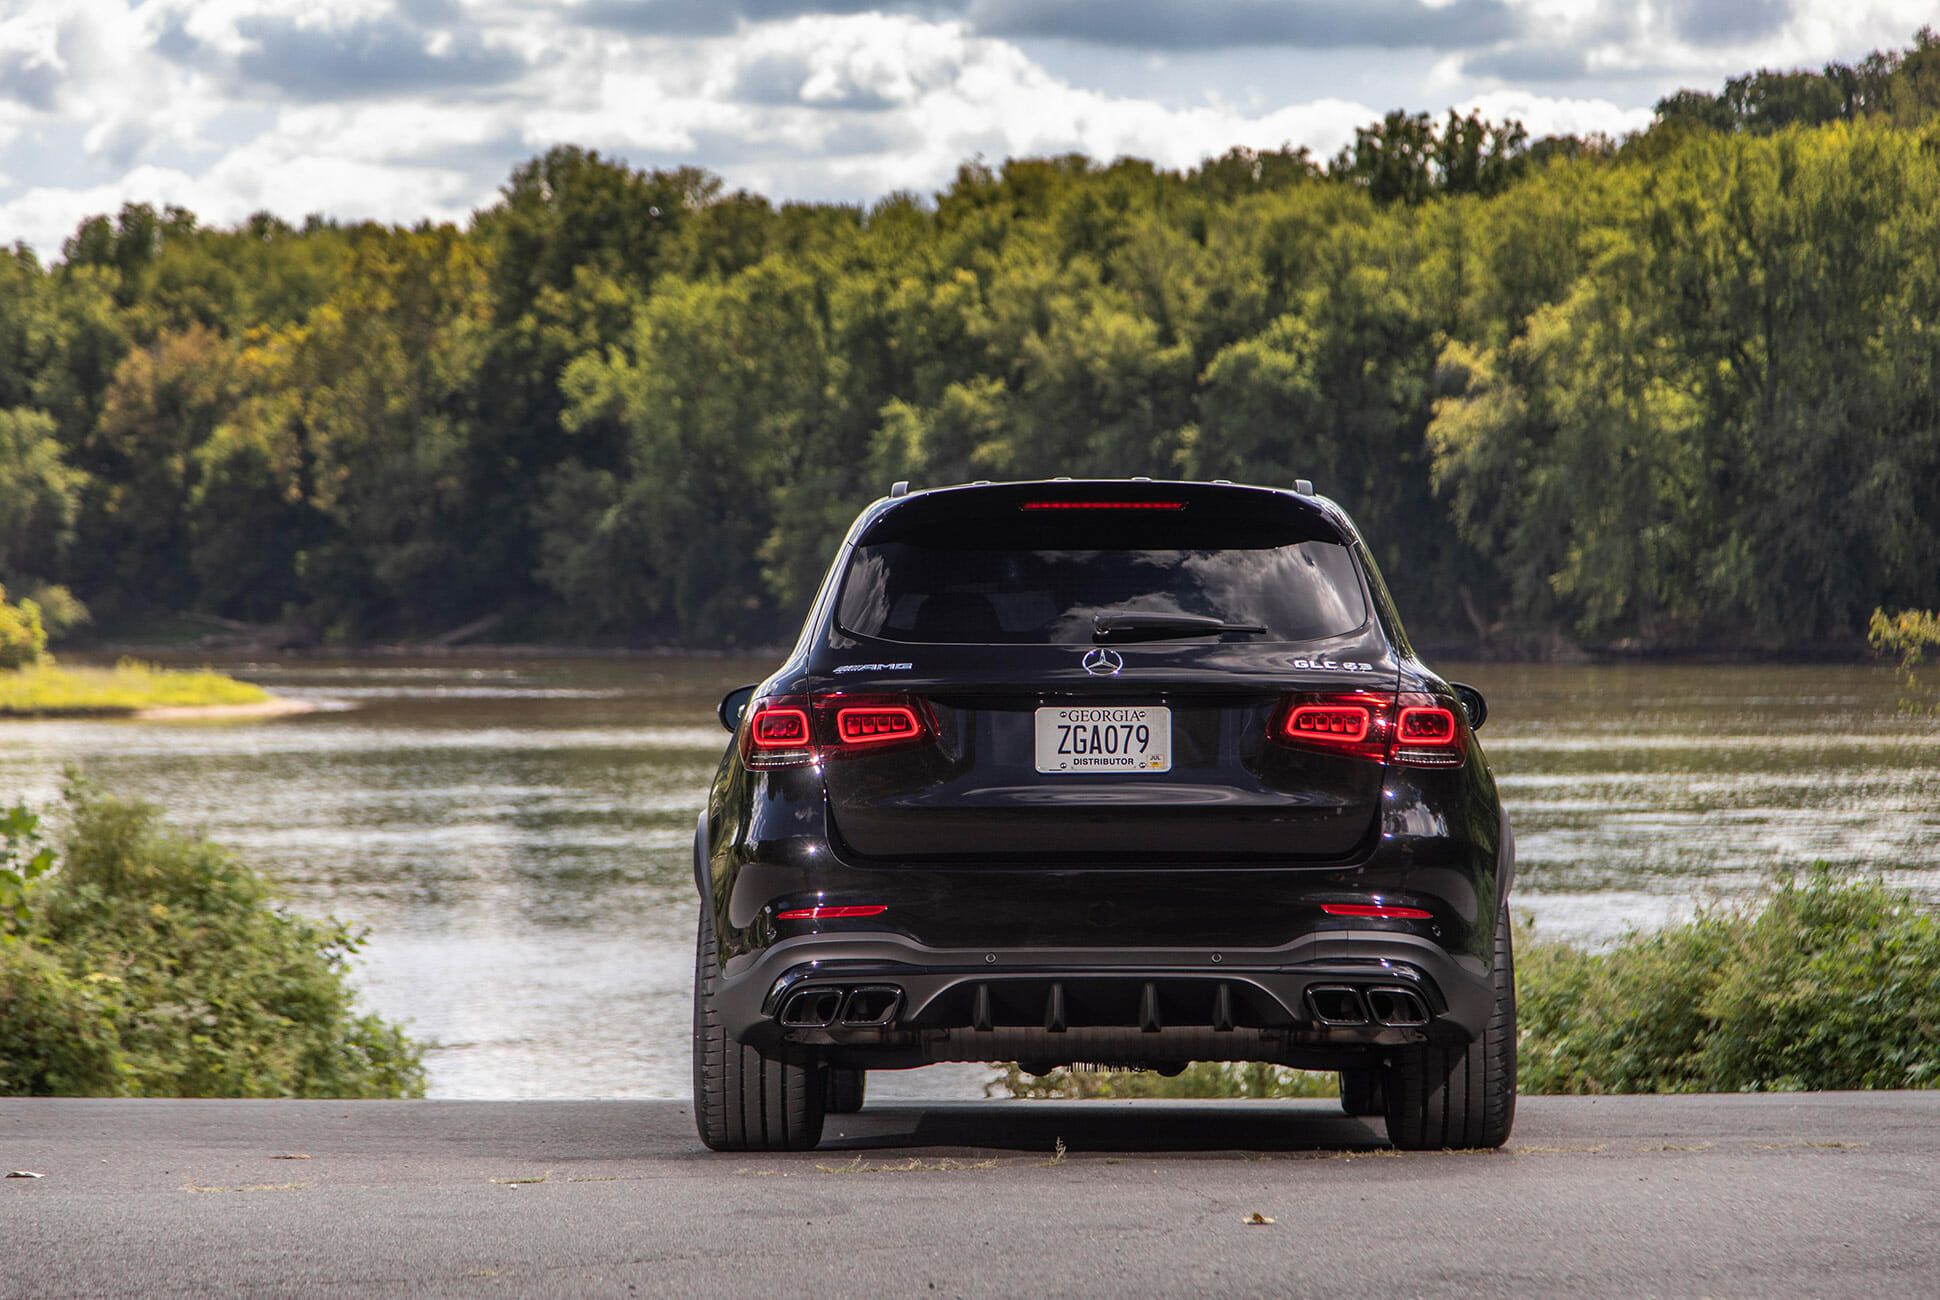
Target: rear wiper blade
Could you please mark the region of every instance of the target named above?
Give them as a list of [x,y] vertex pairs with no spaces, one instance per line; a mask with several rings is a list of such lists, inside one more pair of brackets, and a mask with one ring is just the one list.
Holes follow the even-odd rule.
[[1261,624],[1228,622],[1207,615],[1126,613],[1097,616],[1094,621],[1094,642],[1102,644],[1222,635],[1228,633],[1264,633],[1267,629]]

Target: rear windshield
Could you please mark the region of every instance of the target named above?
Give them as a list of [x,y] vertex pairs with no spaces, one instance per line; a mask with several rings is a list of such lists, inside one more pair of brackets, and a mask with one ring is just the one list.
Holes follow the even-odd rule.
[[986,523],[938,519],[930,527],[896,528],[892,539],[865,538],[853,553],[837,610],[840,627],[853,635],[913,643],[1090,643],[1098,618],[1119,615],[1189,615],[1260,626],[1264,632],[1229,634],[1255,640],[1306,641],[1358,630],[1368,616],[1363,589],[1348,550],[1339,541],[1316,538],[1310,525],[1212,517],[1123,520],[1058,518],[1014,519],[1001,516]]

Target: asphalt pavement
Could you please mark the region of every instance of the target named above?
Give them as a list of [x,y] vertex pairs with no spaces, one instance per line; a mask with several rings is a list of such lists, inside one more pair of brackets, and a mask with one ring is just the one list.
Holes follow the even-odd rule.
[[831,1120],[822,1150],[800,1155],[714,1155],[698,1146],[687,1104],[672,1101],[364,1102],[0,1100],[0,1168],[44,1175],[0,1181],[0,1296],[334,1294],[797,1296],[966,1295],[1940,1295],[1940,1092],[1699,1097],[1523,1098],[1511,1145],[1500,1153],[1393,1154],[1378,1129],[1320,1101],[887,1103]]

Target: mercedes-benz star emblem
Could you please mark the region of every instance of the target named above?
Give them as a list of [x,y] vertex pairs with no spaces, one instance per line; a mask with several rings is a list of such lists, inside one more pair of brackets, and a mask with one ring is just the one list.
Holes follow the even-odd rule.
[[1085,656],[1081,664],[1087,672],[1094,675],[1116,675],[1124,668],[1124,662],[1121,656],[1113,650],[1102,647],[1094,647]]

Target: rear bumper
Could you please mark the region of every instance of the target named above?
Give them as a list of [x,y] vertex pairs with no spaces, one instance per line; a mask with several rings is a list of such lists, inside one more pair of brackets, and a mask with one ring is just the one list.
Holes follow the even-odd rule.
[[899,934],[870,931],[813,934],[785,940],[726,962],[715,1004],[731,1036],[758,1049],[794,1044],[824,1048],[842,1063],[889,1067],[947,1060],[1017,1060],[1048,1065],[1085,1061],[1131,1064],[1197,1060],[1264,1060],[1322,1068],[1355,1063],[1384,1048],[1422,1042],[1460,1044],[1477,1036],[1489,1013],[1489,971],[1473,958],[1454,955],[1421,936],[1386,930],[1328,930],[1274,949],[1085,948],[949,949],[927,947]]

